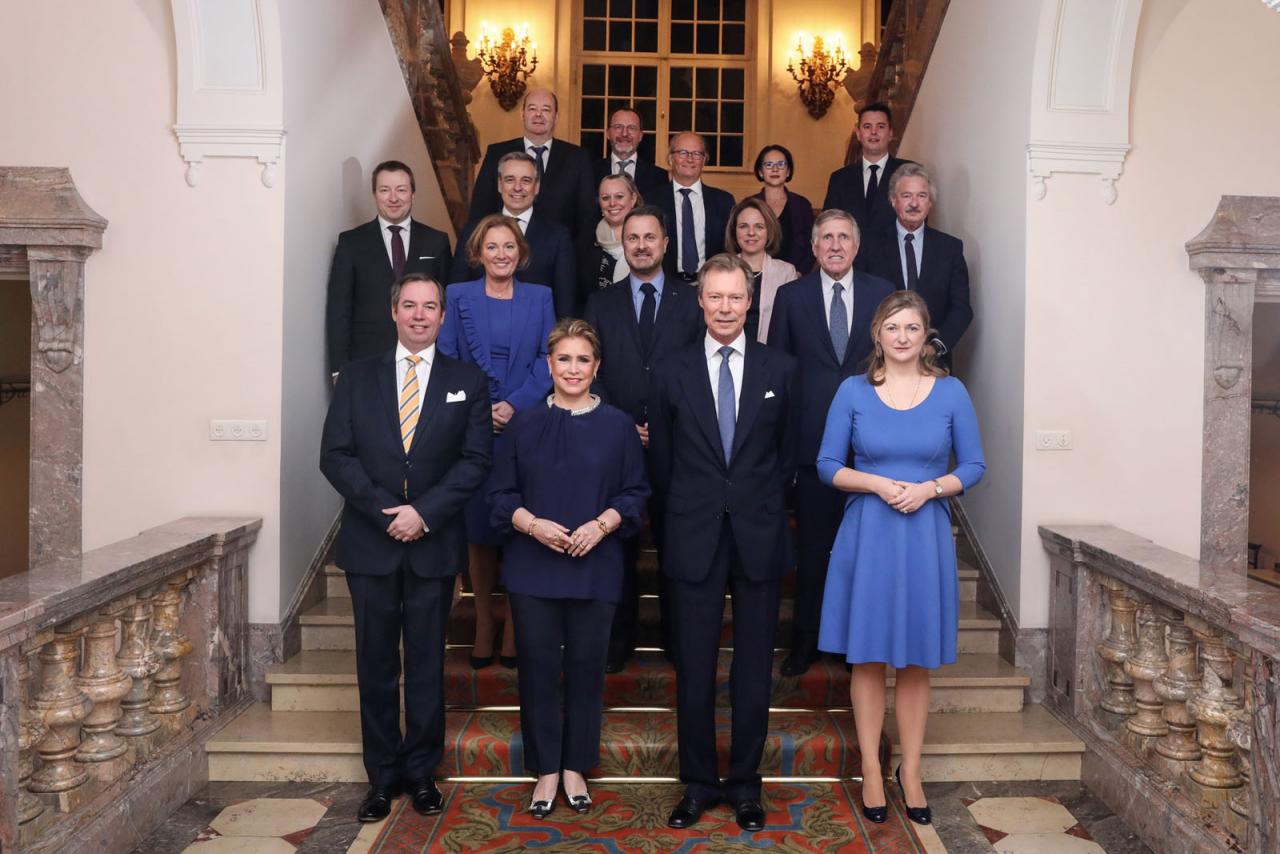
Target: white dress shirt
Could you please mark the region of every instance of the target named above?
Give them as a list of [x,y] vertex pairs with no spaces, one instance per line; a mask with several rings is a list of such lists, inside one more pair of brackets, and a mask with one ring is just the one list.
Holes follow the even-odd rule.
[[909,281],[907,273],[907,261],[905,236],[909,233],[913,235],[913,245],[912,250],[915,257],[917,274],[922,276],[923,270],[922,261],[925,236],[925,229],[923,225],[913,232],[909,232],[899,220],[895,222],[903,284],[905,288],[909,289]]
[[533,157],[536,162],[539,158],[538,154],[533,149],[539,145],[544,146],[545,150],[542,154],[542,161],[544,171],[550,162],[551,149],[553,140],[549,139],[543,143],[535,143],[527,137],[523,137],[524,152]]
[[389,226],[396,225],[402,229],[400,233],[405,251],[406,263],[408,258],[411,226],[411,215],[407,215],[402,221],[394,223],[380,216],[377,217],[380,227],[380,231],[389,260],[394,264],[392,253],[392,233]]
[[[634,180],[635,178],[638,152],[633,154],[625,161],[629,164],[622,170]],[[609,172],[612,176],[618,174],[621,165],[624,161],[616,156],[611,149],[610,160],[610,168]]]
[[[728,345],[734,349],[729,356],[729,367],[734,387],[734,403],[735,419],[737,414],[741,395],[744,359],[747,339],[745,333],[741,332],[735,340]],[[708,333],[703,337],[711,389],[717,412],[719,412],[719,378],[723,359],[719,351],[723,345]]]
[[[853,304],[853,273],[852,268],[840,281],[843,287],[841,297],[846,309],[846,320],[850,327],[850,334],[852,334]],[[830,332],[830,310],[835,280],[824,270],[820,270],[820,278],[823,297],[823,311],[824,317]]]
[[435,354],[435,344],[433,343],[423,350],[416,354],[412,354],[402,343],[397,342],[395,356],[397,404],[410,365],[406,358],[411,355],[417,355],[423,358],[416,366],[416,370],[419,390],[420,412],[420,421],[422,412],[421,403],[425,394]]
[[698,262],[695,266],[700,267],[706,259],[706,219],[702,183],[699,179],[687,188],[673,180],[675,218],[674,227],[669,239],[675,241],[677,248],[677,270],[683,270],[683,242],[681,238],[683,231],[683,206],[684,196],[680,191],[685,188],[692,191],[689,197],[692,206],[695,237],[698,254]]
[[504,205],[502,209],[502,214],[516,220],[523,236],[527,232],[527,228],[532,214],[532,207],[525,209],[521,214],[516,214],[509,211]]
[[889,156],[887,152],[883,157],[876,161],[869,161],[864,157],[862,160],[862,170],[864,197],[869,183],[871,172],[870,168],[872,165],[879,167],[876,172],[877,182],[878,188],[884,186],[885,176],[885,170],[888,164]]

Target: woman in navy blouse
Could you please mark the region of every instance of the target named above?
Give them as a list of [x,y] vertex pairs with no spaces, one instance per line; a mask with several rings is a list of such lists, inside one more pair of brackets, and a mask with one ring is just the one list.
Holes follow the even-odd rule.
[[492,523],[510,534],[501,569],[515,619],[518,644],[522,737],[526,770],[538,776],[530,804],[531,817],[543,820],[554,808],[561,776],[569,807],[582,814],[592,806],[584,775],[599,763],[605,665],[614,610],[620,596],[623,571],[623,539],[637,534],[649,492],[642,449],[632,418],[589,392],[600,363],[600,342],[593,328],[582,319],[563,319],[552,329],[547,346],[554,391],[544,402],[518,414],[506,428],[504,445],[495,450],[495,467],[491,481]]
[[[444,355],[477,365],[488,375],[496,455],[505,442],[504,431],[514,414],[542,404],[551,386],[547,368],[545,342],[554,321],[552,291],[546,286],[518,281],[515,274],[529,263],[530,250],[515,220],[495,213],[480,220],[465,247],[472,264],[484,268],[483,279],[450,285],[446,292],[446,312],[437,343]],[[469,547],[469,569],[476,611],[476,632],[471,659],[472,668],[479,669],[492,663],[495,628],[492,599],[497,573],[497,550],[503,537],[490,526],[486,490],[481,488],[466,507],[465,518]],[[515,632],[508,626],[502,641],[502,664],[515,668]]]
[[780,244],[773,256],[794,266],[801,276],[812,271],[815,261],[812,250],[813,205],[809,199],[786,188],[794,173],[794,158],[788,149],[779,145],[769,145],[762,148],[755,161],[754,168],[756,176],[762,183],[762,189],[754,198],[764,200],[778,220],[781,229]]

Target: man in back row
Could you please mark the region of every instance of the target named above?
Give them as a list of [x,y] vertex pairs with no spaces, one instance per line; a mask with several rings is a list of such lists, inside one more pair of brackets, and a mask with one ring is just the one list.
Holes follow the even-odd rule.
[[638,149],[643,140],[644,132],[643,122],[639,113],[629,108],[614,110],[606,132],[610,145],[610,155],[593,163],[593,175],[596,189],[604,177],[621,173],[629,174],[643,195],[646,190],[666,183],[669,177],[667,172],[640,156]]
[[861,155],[854,163],[839,169],[831,174],[823,206],[823,210],[842,209],[852,216],[861,235],[861,246],[864,253],[872,251],[883,236],[892,230],[894,215],[888,196],[888,184],[894,172],[908,161],[889,155],[889,148],[894,138],[891,108],[886,104],[877,102],[864,106],[859,112],[855,132],[861,148]]
[[697,282],[700,266],[706,259],[722,252],[724,247],[725,227],[735,202],[731,193],[702,183],[702,175],[707,159],[706,145],[701,135],[686,132],[674,135],[669,144],[668,158],[672,169],[670,182],[653,189],[646,199],[663,211],[671,235],[664,261],[664,269],[667,274],[687,283]]

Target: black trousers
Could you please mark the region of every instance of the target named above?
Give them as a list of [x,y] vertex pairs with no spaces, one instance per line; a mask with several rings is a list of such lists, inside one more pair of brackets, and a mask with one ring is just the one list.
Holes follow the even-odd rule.
[[637,644],[639,615],[639,589],[637,565],[640,548],[640,537],[636,536],[622,540],[623,556],[623,575],[620,599],[615,610],[608,644],[609,648],[608,653],[610,658],[628,658],[634,651]]
[[792,649],[811,656],[816,650],[824,590],[831,551],[840,524],[847,495],[820,482],[815,468],[803,467],[797,471],[796,491],[797,573],[795,584],[794,620],[791,643]]
[[519,662],[518,678],[525,771],[539,776],[567,769],[585,774],[599,764],[605,666],[615,603],[592,600],[546,598],[511,592],[507,593],[514,618]]
[[[390,574],[381,576],[347,573],[355,624],[357,670],[364,764],[370,784],[396,786],[402,781],[432,778],[442,756],[445,731],[443,677],[445,636],[455,577],[425,579],[415,575],[406,563]],[[402,737],[400,725],[401,644],[403,637],[405,729]]]
[[[687,794],[697,799],[724,798],[733,801],[759,798],[761,789],[759,766],[767,736],[773,655],[779,612],[779,579],[756,583],[745,576],[728,519],[724,521],[708,576],[698,583],[668,578],[669,612],[672,619],[672,635],[678,639],[675,649],[677,680],[677,719],[681,781],[685,783]],[[729,772],[722,786],[718,772],[715,717],[716,671],[726,590],[732,595],[734,651],[730,673],[730,701],[733,709]]]

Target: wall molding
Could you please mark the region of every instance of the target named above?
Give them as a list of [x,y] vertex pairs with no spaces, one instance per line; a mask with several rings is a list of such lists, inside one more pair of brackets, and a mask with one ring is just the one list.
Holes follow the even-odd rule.
[[1043,200],[1047,193],[1047,180],[1055,173],[1080,173],[1097,175],[1101,181],[1101,192],[1104,202],[1109,205],[1114,203],[1119,195],[1114,185],[1122,173],[1124,161],[1131,147],[1127,144],[1087,143],[1052,141],[1033,141],[1027,145],[1028,169],[1032,177],[1036,200]]

